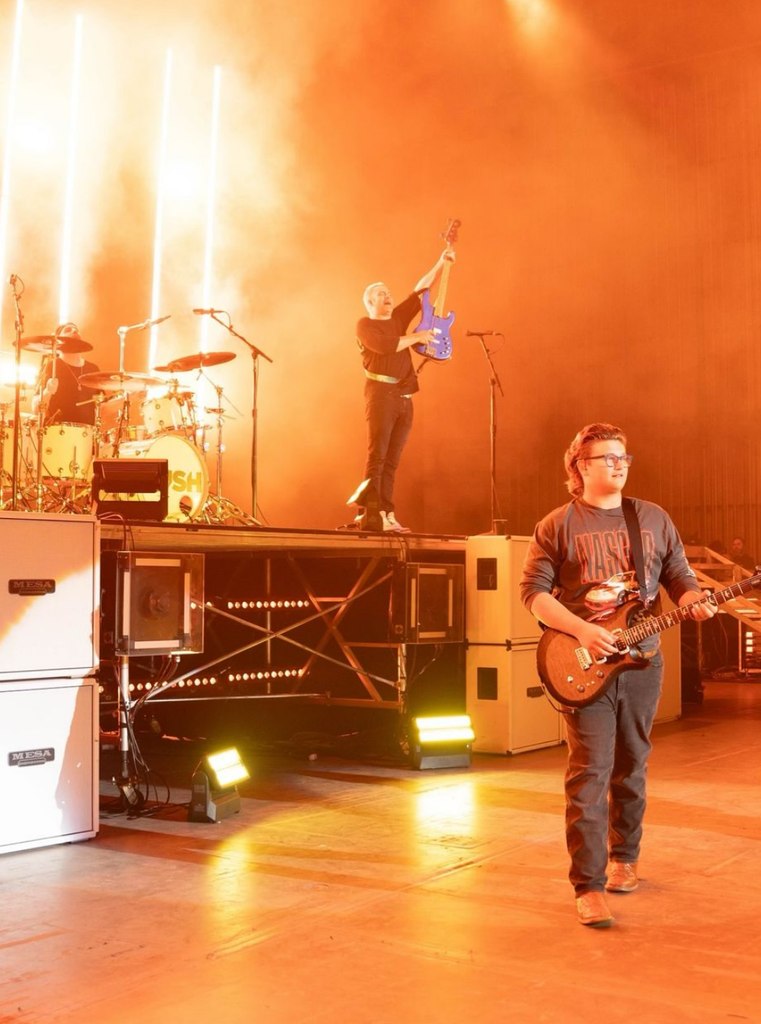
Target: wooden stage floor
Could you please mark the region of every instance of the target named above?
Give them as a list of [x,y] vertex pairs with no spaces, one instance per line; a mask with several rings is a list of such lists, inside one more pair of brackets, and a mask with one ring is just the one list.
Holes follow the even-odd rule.
[[[364,759],[255,757],[239,815],[216,824],[189,824],[181,807],[134,819],[108,813],[104,796],[100,833],[94,840],[4,855],[0,860],[0,1022],[186,1022],[350,1022],[354,1024],[421,1024],[445,1022],[712,1022],[761,1021],[761,822],[758,793],[761,762],[761,686],[751,681],[707,682],[704,704],[686,707],[681,721],[656,726],[640,890],[610,898],[618,921],[607,932],[582,928],[576,921],[562,834],[564,747],[507,757],[475,756],[472,768],[417,772]],[[194,751],[178,748],[172,757],[157,750],[177,804],[187,800]],[[104,777],[102,793],[114,792]]]

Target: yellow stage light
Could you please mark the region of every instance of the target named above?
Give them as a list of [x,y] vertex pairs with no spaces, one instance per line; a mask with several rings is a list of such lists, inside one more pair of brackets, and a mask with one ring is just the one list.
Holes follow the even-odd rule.
[[231,748],[207,756],[209,767],[214,771],[217,783],[221,788],[236,784],[249,778],[250,774],[241,760],[237,748]]
[[237,790],[237,784],[249,778],[250,774],[242,761],[236,748],[230,748],[207,755],[201,760],[192,777],[192,791],[188,817],[188,821],[205,822],[216,822],[240,811],[240,797]]
[[409,749],[413,767],[420,768],[469,767],[471,755],[471,744],[475,737],[470,718],[467,714],[440,716],[419,716],[411,718],[409,732]]

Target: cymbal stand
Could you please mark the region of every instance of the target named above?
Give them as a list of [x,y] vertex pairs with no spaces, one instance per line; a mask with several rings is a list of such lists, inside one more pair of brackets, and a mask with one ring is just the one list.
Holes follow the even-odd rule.
[[273,361],[267,354],[234,330],[228,313],[227,315],[229,323],[219,318],[215,312],[211,312],[210,316],[231,334],[246,345],[250,350],[252,358],[252,426],[251,469],[252,515],[257,524],[258,500],[258,390],[259,360],[260,356],[272,363]]
[[[222,478],[223,456],[225,449],[223,434],[225,411],[224,401],[240,416],[240,411],[229,399],[223,400],[223,387],[216,385],[201,368],[198,374],[197,380],[204,376],[216,393],[216,408],[205,408],[205,412],[214,414],[217,439],[216,449],[217,453],[216,472],[216,492],[211,493],[201,514],[209,523],[227,523],[234,522],[241,525],[260,525],[257,520],[222,495]],[[201,426],[196,428],[201,431],[201,442],[199,446],[204,455],[207,451],[206,434],[207,426],[201,419]]]
[[106,399],[104,393],[97,393],[92,401],[94,405],[93,428],[94,432],[93,441],[93,459],[101,458],[101,449],[104,437],[101,406]]
[[122,442],[122,438],[126,428],[128,429],[130,421],[130,395],[128,391],[121,392],[123,397],[121,406],[117,415],[117,422],[112,454],[113,458],[118,458],[119,454],[119,449]]
[[[20,304],[20,300],[25,288],[23,281],[16,275],[12,274],[8,280],[13,290],[13,298],[15,310],[15,376],[13,449],[11,483],[11,510],[17,510],[18,487],[19,453],[22,441],[20,418],[20,392],[21,388],[20,369],[21,340],[23,335],[24,319]],[[16,289],[20,283],[20,290]]]
[[216,448],[217,453],[216,474],[216,494],[221,497],[222,495],[222,474],[223,454],[225,450],[223,440],[224,413],[222,402],[223,388],[212,383],[212,386],[216,393],[216,408],[207,411],[215,415],[216,419],[217,447]]
[[9,436],[8,427],[8,422],[6,418],[8,403],[0,403],[0,510],[5,509],[6,505],[5,498],[5,479],[6,475],[5,464],[5,450],[6,442]]
[[[36,434],[37,439],[36,452],[35,487],[35,509],[39,512],[43,511],[44,504],[43,499],[43,489],[42,480],[44,439],[45,431],[46,407],[43,401],[44,391],[43,378],[45,373],[40,373],[38,395]],[[57,377],[57,353],[60,327],[53,336],[51,359],[51,374],[49,379],[55,381]]]

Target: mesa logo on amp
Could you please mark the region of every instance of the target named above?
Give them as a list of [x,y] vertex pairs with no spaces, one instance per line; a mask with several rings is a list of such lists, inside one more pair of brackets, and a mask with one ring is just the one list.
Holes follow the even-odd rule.
[[48,763],[55,760],[55,750],[51,747],[47,747],[8,752],[8,765],[11,767],[28,767]]

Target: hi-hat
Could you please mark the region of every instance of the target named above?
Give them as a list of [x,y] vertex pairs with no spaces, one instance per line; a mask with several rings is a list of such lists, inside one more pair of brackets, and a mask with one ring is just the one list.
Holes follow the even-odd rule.
[[180,373],[199,369],[204,367],[217,365],[228,362],[236,358],[236,353],[221,351],[201,352],[196,354],[176,359],[168,363],[165,367],[155,368],[161,372]]
[[49,336],[33,336],[21,339],[21,346],[22,350],[51,355],[54,350],[67,354],[76,354],[92,350],[93,346],[77,335]]
[[94,390],[134,393],[143,391],[150,387],[165,385],[166,381],[143,373],[93,372],[79,377],[79,384]]

